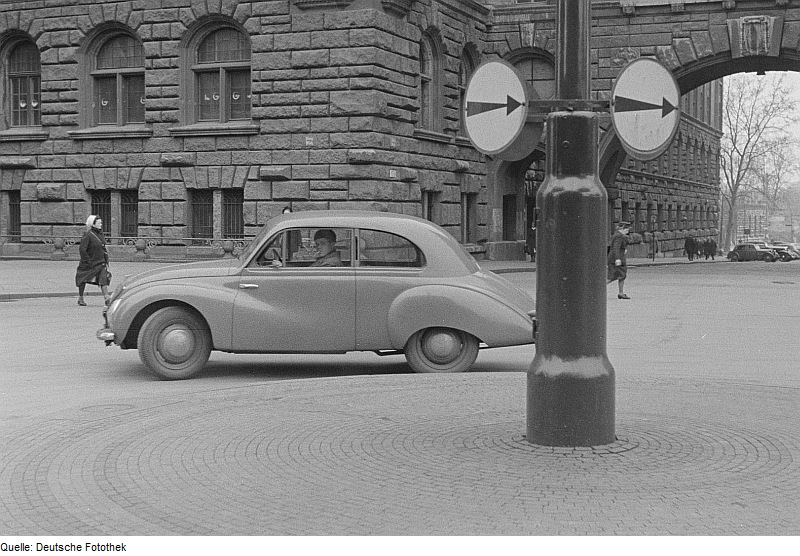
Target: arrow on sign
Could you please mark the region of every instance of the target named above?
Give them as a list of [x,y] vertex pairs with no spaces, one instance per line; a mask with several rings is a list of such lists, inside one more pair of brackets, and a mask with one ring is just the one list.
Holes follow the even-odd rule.
[[507,100],[505,104],[501,103],[479,102],[467,102],[467,117],[472,116],[499,109],[506,108],[506,115],[510,114],[523,104],[507,95]]
[[614,108],[615,112],[623,112],[638,111],[658,109],[662,109],[662,118],[669,114],[676,109],[667,99],[662,97],[663,101],[661,105],[654,104],[624,97],[618,96],[614,98]]

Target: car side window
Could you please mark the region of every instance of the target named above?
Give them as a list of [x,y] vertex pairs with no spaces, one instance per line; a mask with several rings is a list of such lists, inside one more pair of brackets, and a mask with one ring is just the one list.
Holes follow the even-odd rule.
[[359,266],[370,267],[415,268],[423,267],[426,263],[424,255],[420,249],[408,240],[398,235],[381,231],[360,229],[358,237],[358,254]]
[[287,237],[287,253],[285,266],[292,267],[351,267],[351,247],[353,234],[352,230],[343,228],[324,228],[299,228],[286,231]]

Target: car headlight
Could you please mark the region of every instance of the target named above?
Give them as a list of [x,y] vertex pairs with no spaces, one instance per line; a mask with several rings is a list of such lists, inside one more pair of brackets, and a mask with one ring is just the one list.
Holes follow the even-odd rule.
[[116,300],[112,301],[105,313],[106,320],[109,326],[113,326],[113,319],[114,313],[118,308],[122,300],[118,298]]

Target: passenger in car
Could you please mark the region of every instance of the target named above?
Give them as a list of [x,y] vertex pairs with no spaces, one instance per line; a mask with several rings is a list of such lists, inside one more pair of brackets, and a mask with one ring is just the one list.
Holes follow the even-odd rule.
[[314,241],[318,256],[316,260],[309,266],[314,267],[339,267],[343,266],[340,254],[336,249],[336,236],[334,231],[329,229],[320,229],[314,235]]

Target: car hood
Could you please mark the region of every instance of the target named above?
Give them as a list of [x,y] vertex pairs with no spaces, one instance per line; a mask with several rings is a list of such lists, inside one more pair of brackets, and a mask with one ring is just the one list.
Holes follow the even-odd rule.
[[170,265],[160,268],[147,271],[131,276],[126,276],[124,283],[126,290],[143,284],[167,280],[203,277],[217,277],[230,275],[234,269],[238,268],[239,259],[216,259],[214,260]]

